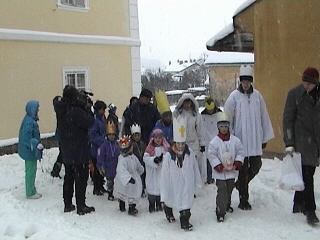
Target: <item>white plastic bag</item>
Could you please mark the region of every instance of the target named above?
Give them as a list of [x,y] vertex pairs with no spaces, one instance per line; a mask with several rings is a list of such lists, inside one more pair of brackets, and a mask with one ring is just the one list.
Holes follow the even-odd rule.
[[303,191],[304,189],[304,184],[302,176],[301,154],[297,152],[294,152],[292,157],[288,154],[283,158],[282,169],[281,178],[279,183],[279,187],[284,190],[288,190]]

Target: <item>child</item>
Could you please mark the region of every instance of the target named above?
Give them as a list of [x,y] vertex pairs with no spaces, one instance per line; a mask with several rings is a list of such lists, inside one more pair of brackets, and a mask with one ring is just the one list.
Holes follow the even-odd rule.
[[116,174],[116,170],[118,161],[118,158],[120,154],[120,149],[118,144],[116,140],[116,127],[114,123],[112,122],[107,122],[106,129],[106,141],[99,147],[97,155],[97,167],[101,175],[106,177],[107,181],[107,186],[108,200],[113,201],[114,199],[113,193],[114,183],[114,179]]
[[148,196],[149,206],[149,212],[151,213],[155,211],[163,211],[160,200],[160,179],[163,156],[168,150],[170,146],[166,140],[163,133],[161,129],[154,129],[151,134],[151,138],[147,147],[145,151],[143,159],[145,163],[146,175],[146,188]]
[[26,195],[27,199],[37,199],[42,197],[42,195],[36,191],[35,182],[37,166],[37,160],[41,159],[44,146],[40,142],[40,134],[39,127],[37,121],[39,120],[38,116],[39,106],[39,101],[29,101],[26,105],[26,114],[21,124],[19,132],[18,153],[21,158],[25,161],[25,177]]
[[[130,127],[131,133],[131,139],[133,147],[133,153],[138,159],[143,167],[145,168],[145,164],[143,160],[144,152],[146,148],[146,144],[141,139],[141,128],[138,124],[134,124]],[[146,173],[145,170],[141,176],[142,184],[142,190],[141,197],[145,197],[145,191],[146,185],[145,183]]]
[[167,220],[171,223],[175,221],[172,209],[174,207],[178,209],[180,213],[180,220],[181,228],[187,231],[191,231],[194,227],[189,222],[191,214],[190,209],[192,205],[196,188],[201,188],[202,181],[200,175],[200,173],[196,158],[193,152],[186,144],[186,119],[180,116],[173,119],[173,144],[170,150],[164,155],[160,180],[160,187],[161,199],[164,203],[164,209]]
[[231,134],[229,130],[230,124],[229,117],[228,113],[224,112],[219,112],[217,115],[217,126],[219,131],[218,135],[213,138],[209,144],[208,154],[208,158],[213,169],[213,176],[216,181],[217,188],[216,205],[216,214],[218,222],[223,222],[226,212],[233,212],[233,208],[231,206],[231,195],[234,187],[235,179],[238,176],[239,172],[238,172],[241,167],[244,160],[244,154],[243,147],[241,142],[238,138]]
[[129,206],[128,215],[135,215],[139,212],[137,211],[136,206],[141,195],[142,189],[142,184],[140,175],[144,172],[144,168],[140,163],[138,159],[133,153],[133,148],[131,140],[128,136],[125,136],[119,140],[120,152],[116,173],[114,191],[115,189],[115,195],[119,200],[119,207],[121,212],[126,211],[125,206],[125,202],[128,201]]

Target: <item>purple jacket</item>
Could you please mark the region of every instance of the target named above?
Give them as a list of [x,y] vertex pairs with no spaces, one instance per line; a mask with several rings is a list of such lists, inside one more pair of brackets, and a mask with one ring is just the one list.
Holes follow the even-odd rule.
[[105,174],[106,178],[114,178],[116,174],[116,170],[118,162],[118,158],[120,154],[120,149],[118,144],[117,141],[113,141],[105,140],[101,145],[98,150],[97,153],[97,168],[99,169],[103,168],[105,170]]

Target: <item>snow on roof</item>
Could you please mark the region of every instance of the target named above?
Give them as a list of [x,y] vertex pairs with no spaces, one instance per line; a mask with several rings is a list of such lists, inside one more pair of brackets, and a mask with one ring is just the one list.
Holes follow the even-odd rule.
[[181,64],[175,63],[174,63],[165,68],[164,72],[167,72],[176,73],[180,72],[194,64],[196,64],[196,62],[185,62]]
[[209,53],[208,51],[208,56],[205,62],[206,65],[215,64],[222,64],[241,63],[254,63],[254,54],[252,53],[232,52],[224,52],[210,51]]
[[196,96],[195,99],[198,100],[203,100],[208,96],[204,95],[200,95],[202,96]]
[[188,90],[169,90],[171,91],[166,91],[165,94],[169,96],[170,95],[177,95],[182,94],[186,92],[188,92]]
[[207,90],[206,87],[194,87],[192,88],[188,88],[189,93],[190,92],[205,91]]
[[212,46],[218,41],[232,33],[233,33],[234,30],[233,23],[228,24],[225,28],[224,28],[216,34],[210,39],[207,41],[206,45],[208,46]]
[[233,17],[237,15],[244,10],[250,6],[258,0],[247,0],[247,1],[243,3],[243,4],[239,6],[237,10],[235,12],[233,16]]

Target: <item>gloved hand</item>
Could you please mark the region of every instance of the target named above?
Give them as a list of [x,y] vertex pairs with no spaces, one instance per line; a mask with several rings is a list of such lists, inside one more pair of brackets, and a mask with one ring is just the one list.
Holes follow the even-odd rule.
[[129,183],[134,184],[135,184],[135,179],[134,179],[131,177],[129,181]]
[[293,156],[293,152],[295,152],[295,150],[293,146],[289,146],[285,148],[286,153],[288,154],[292,157]]
[[158,163],[162,162],[163,158],[163,153],[159,156],[154,158],[154,161],[156,164],[160,164]]
[[222,164],[220,164],[216,166],[215,165],[214,170],[217,171],[219,173],[221,173],[222,172],[224,168]]
[[203,152],[201,153],[205,152],[205,146],[201,146],[200,148],[200,152]]
[[37,149],[41,150],[40,151],[44,149],[44,145],[42,143],[38,143],[37,148]]
[[98,170],[100,174],[100,175],[104,177],[105,175],[105,169],[103,168],[102,168],[98,169]]
[[263,143],[262,145],[262,149],[266,148],[267,144],[268,143]]
[[242,162],[238,161],[235,161],[233,165],[234,165],[234,169],[236,170],[240,170],[240,169],[242,166]]

